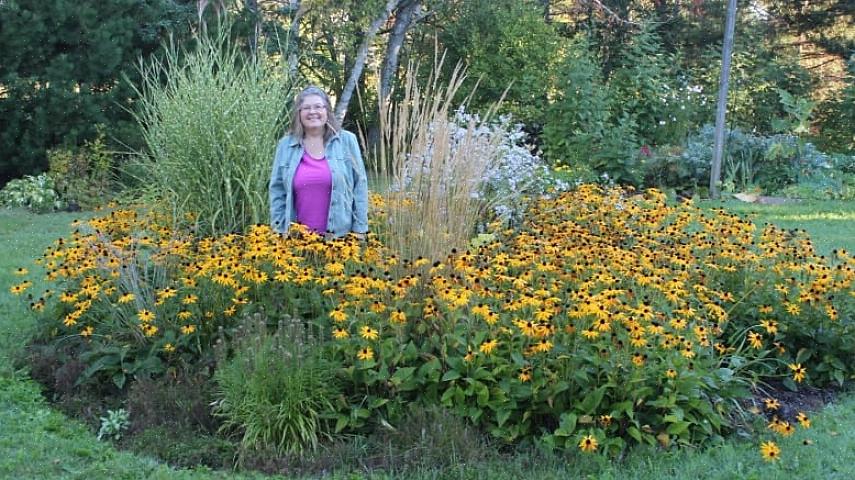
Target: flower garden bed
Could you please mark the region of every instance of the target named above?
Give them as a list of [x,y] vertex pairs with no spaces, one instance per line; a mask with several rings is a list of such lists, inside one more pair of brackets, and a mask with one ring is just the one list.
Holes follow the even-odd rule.
[[[142,380],[163,381],[208,368],[220,433],[235,436],[243,452],[271,449],[282,454],[305,452],[340,434],[361,434],[400,422],[412,405],[438,406],[507,444],[535,440],[553,448],[618,455],[631,444],[696,445],[750,426],[752,413],[744,402],[758,383],[774,379],[790,390],[807,383],[820,387],[844,383],[852,377],[855,258],[840,250],[831,259],[818,256],[805,233],[758,226],[723,211],[704,212],[689,202],[671,205],[658,193],[583,186],[575,191],[535,202],[521,229],[495,230],[465,251],[453,251],[443,259],[403,258],[388,251],[375,237],[363,243],[349,238],[327,242],[300,233],[284,240],[265,226],[215,238],[196,238],[150,215],[121,210],[85,223],[70,239],[57,241],[40,260],[55,291],[35,295],[30,306],[43,318],[39,343],[60,346],[66,357],[81,362],[71,385],[95,385],[112,396],[126,391]],[[797,411],[768,416],[770,427],[758,433],[766,458],[776,458],[773,435],[788,434],[802,419]],[[307,398],[321,400],[313,417],[282,408],[267,416],[241,408],[249,392],[270,406]],[[305,396],[286,396],[260,379],[266,373],[307,387]],[[30,286],[26,280],[12,287],[12,293],[22,293]]]

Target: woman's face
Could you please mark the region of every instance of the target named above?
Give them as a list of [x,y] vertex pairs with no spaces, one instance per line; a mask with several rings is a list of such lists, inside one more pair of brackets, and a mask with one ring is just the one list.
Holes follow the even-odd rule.
[[300,106],[300,120],[305,130],[322,128],[326,125],[328,114],[324,100],[320,96],[314,95],[307,95],[303,100]]

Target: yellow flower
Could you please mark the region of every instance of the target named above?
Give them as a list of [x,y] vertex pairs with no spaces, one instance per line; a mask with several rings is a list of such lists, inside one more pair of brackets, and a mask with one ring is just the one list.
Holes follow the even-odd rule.
[[794,303],[786,302],[785,304],[785,308],[787,312],[794,316],[800,315],[799,314],[801,310],[799,305]]
[[789,369],[793,371],[793,380],[799,383],[803,381],[806,375],[806,369],[799,364],[788,364]]
[[472,362],[474,360],[476,353],[474,352],[470,349],[464,357],[464,361],[468,363],[468,362]]
[[341,307],[338,307],[328,314],[330,318],[331,318],[336,322],[344,322],[348,318],[347,314],[343,311]]
[[763,319],[760,323],[765,329],[769,334],[774,335],[778,332],[777,327],[778,325],[776,321],[771,319]]
[[677,372],[675,369],[671,368],[670,368],[665,372],[665,376],[668,378],[673,379],[677,377]]
[[196,331],[196,326],[191,324],[191,325],[182,326],[180,330],[181,330],[182,334],[186,335],[191,334]]
[[156,317],[154,313],[146,309],[141,309],[143,310],[138,311],[137,316],[140,321],[141,322],[146,323],[151,321],[155,319]]
[[768,461],[775,461],[779,459],[780,455],[780,450],[776,443],[771,441],[761,443],[760,451],[763,458]]
[[147,324],[142,327],[143,332],[146,337],[151,337],[155,335],[158,331],[158,327],[157,327],[153,325]]
[[198,301],[199,297],[193,294],[188,294],[182,299],[182,303],[185,305],[189,305],[194,304]]
[[372,328],[366,325],[360,329],[360,336],[365,339],[370,340],[375,340],[379,338],[379,334],[378,330]]
[[360,360],[369,360],[373,359],[374,355],[374,354],[373,350],[369,347],[363,347],[363,348],[359,350],[357,354],[357,358]]
[[803,428],[807,429],[811,427],[811,422],[810,420],[804,412],[798,412],[796,418],[799,423]]
[[780,407],[780,403],[778,400],[771,398],[768,398],[764,399],[764,405],[767,411],[768,410],[778,410]]
[[186,320],[192,317],[193,316],[192,312],[191,312],[187,310],[182,310],[177,313],[177,318],[181,320]]
[[521,371],[518,376],[518,379],[522,382],[527,382],[531,380],[532,376],[532,371],[531,367],[524,367]]
[[171,353],[175,351],[177,349],[176,348],[173,344],[169,343],[167,343],[163,346],[163,350],[167,353]]
[[29,288],[32,284],[32,283],[28,281],[25,281],[17,285],[14,285],[9,289],[11,293],[15,295],[19,295],[21,294]]
[[761,349],[763,346],[762,335],[756,332],[748,332],[748,339],[751,346],[755,349]]
[[402,324],[406,323],[406,316],[404,312],[399,309],[396,309],[398,310],[392,312],[390,318],[391,322],[394,323],[398,324]]
[[497,340],[493,339],[485,342],[480,345],[479,350],[480,352],[488,355],[492,353],[493,350],[497,347],[499,343]]
[[126,293],[118,298],[117,303],[122,304],[128,303],[134,300],[136,296],[132,293]]
[[339,339],[343,339],[349,337],[349,333],[345,328],[341,327],[335,327],[333,330],[333,334],[334,338]]
[[26,275],[30,272],[25,268],[23,267],[19,267],[19,268],[15,270],[15,275],[21,276]]
[[93,326],[88,326],[81,330],[80,335],[83,337],[89,337],[93,334],[94,330]]
[[596,451],[598,447],[598,443],[596,438],[592,435],[585,435],[581,440],[578,445],[579,449],[584,452],[588,453]]

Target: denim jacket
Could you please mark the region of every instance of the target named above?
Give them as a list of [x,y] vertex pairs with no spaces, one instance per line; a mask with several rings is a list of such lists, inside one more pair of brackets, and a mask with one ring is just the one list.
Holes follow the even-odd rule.
[[[326,141],[325,152],[332,179],[332,184],[327,231],[337,238],[350,232],[363,233],[368,231],[367,213],[368,203],[366,172],[356,137],[353,133],[342,130]],[[303,155],[302,141],[287,135],[279,141],[276,151],[269,186],[271,225],[274,230],[281,233],[287,232],[291,223],[297,219],[294,205],[293,178]]]

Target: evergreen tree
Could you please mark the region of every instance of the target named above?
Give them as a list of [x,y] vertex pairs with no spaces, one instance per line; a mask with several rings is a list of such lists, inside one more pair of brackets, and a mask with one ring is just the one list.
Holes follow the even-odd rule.
[[121,142],[135,144],[136,129],[126,108],[131,106],[132,94],[124,75],[132,81],[138,76],[135,67],[140,56],[146,57],[157,49],[167,34],[187,26],[194,16],[195,2],[167,0],[6,0],[0,3],[0,92],[0,186],[13,177],[46,169],[46,151],[53,148],[75,146],[95,136],[97,123],[107,125],[109,136]]

